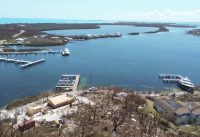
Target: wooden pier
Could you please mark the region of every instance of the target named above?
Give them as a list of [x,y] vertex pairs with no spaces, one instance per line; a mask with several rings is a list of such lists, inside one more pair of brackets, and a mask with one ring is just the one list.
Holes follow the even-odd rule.
[[81,75],[75,75],[71,74],[69,75],[62,75],[61,79],[59,81],[56,86],[56,89],[68,89],[74,91],[76,91],[79,84],[80,76]]
[[21,65],[21,69],[29,67],[43,62],[46,60],[44,59],[42,59],[34,61],[20,60],[16,59],[4,58],[0,58],[0,62],[12,63],[19,64],[24,64],[22,65]]
[[177,83],[180,79],[184,78],[180,75],[176,74],[160,74],[159,76],[160,80],[161,78],[163,82],[170,83]]

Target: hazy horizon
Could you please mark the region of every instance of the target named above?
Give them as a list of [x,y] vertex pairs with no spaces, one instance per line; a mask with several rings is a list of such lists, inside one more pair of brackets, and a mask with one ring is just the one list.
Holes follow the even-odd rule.
[[[52,20],[52,21],[54,20],[63,21],[62,23],[65,23],[64,21],[85,21],[87,23],[87,21],[98,21],[101,22],[101,21],[106,23],[115,22],[139,22],[154,23],[200,23],[200,21],[147,21],[131,20],[112,20],[96,19],[72,19],[56,18],[23,18],[7,17],[0,17],[0,24],[1,22],[2,24],[1,20],[2,20],[6,19],[15,21],[18,20],[42,20],[46,21],[45,20],[49,21]],[[23,22],[17,22],[20,23],[25,23]],[[69,22],[66,22],[67,23]],[[89,23],[91,22],[88,22]]]
[[177,0],[176,1],[170,0],[162,0],[164,1],[156,0],[149,1],[143,0],[126,0],[122,1],[110,0],[109,1],[103,0],[99,1],[89,0],[80,1],[76,0],[67,0],[69,1],[61,0],[56,1],[42,0],[43,1],[35,0],[8,0],[1,2],[0,14],[0,18],[20,18],[43,19],[60,19],[83,20],[107,20],[126,21],[149,22],[200,22],[200,7],[197,5],[200,5],[200,1],[196,0],[185,1]]

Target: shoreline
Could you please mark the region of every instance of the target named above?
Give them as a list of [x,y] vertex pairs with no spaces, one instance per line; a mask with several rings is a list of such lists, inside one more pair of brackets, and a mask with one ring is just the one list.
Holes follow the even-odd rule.
[[[143,33],[147,34],[151,34],[163,32],[170,32],[168,31],[170,30],[165,27],[159,27],[157,30],[144,32]],[[138,32],[130,32],[132,33],[128,33],[128,35],[139,35],[142,33]]]
[[63,36],[51,34],[50,33],[44,31],[57,30],[63,30],[84,29],[99,29],[101,25],[119,25],[126,26],[145,27],[149,27],[158,28],[158,30],[147,32],[144,33],[152,33],[165,32],[169,31],[166,27],[188,28],[196,28],[196,26],[192,25],[181,25],[169,23],[146,23],[140,22],[142,23],[132,22],[118,22],[114,23],[84,23],[86,24],[81,23],[67,24],[47,23],[40,23],[30,24],[26,23],[6,24],[0,24],[0,36],[1,42],[0,40],[0,45],[6,45],[19,44],[31,46],[38,46],[53,45],[51,46],[58,45],[63,45],[69,42],[70,40],[66,37],[68,36]]
[[[176,92],[174,91],[178,92],[183,91],[177,87],[166,88],[162,87],[161,89],[161,87],[147,88],[142,88],[126,87],[114,85],[100,85],[102,86],[98,85],[100,86],[96,86],[94,87],[100,88],[104,88],[111,89],[116,87],[119,88],[128,90],[137,91],[139,93],[154,92],[154,93],[169,92]],[[25,98],[30,98],[39,96],[44,93],[45,95],[45,93],[50,91],[51,92],[56,93],[56,89],[55,88],[51,88],[46,90],[45,91],[41,90],[35,95],[25,95],[27,96],[11,99],[9,102],[5,103],[5,101],[2,105],[0,102],[0,108],[8,105],[13,102],[23,100]],[[86,84],[81,85],[79,82],[78,89],[79,90],[83,90],[87,89],[88,85]],[[195,90],[199,90],[200,92],[200,86],[196,88],[195,89]],[[61,92],[64,92],[62,89]]]
[[[0,106],[0,111],[2,108],[11,109],[12,109],[16,107],[20,107],[20,106],[28,104],[36,101],[46,97],[49,96],[51,96],[62,93],[63,93],[67,92],[63,90],[50,89],[46,91],[42,91],[35,95],[31,96],[28,95],[24,97],[14,99],[5,105]],[[118,88],[122,90],[133,91],[139,94],[157,94],[164,93],[162,94],[169,93],[174,93],[174,91],[173,90],[163,89],[148,89],[140,90],[136,90],[133,88],[116,87],[110,86],[112,87],[107,86],[105,87],[98,87],[98,89],[102,89],[102,90],[106,89],[110,90],[116,88]],[[80,88],[82,89],[78,89],[77,92],[80,91],[88,90],[85,88]],[[176,90],[176,92],[181,92],[178,90]]]

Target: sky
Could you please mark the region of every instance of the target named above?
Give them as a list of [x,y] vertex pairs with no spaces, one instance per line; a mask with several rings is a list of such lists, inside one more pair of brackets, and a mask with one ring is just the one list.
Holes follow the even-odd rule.
[[173,22],[200,22],[200,0],[0,0],[0,6],[1,4],[0,13],[0,18],[35,18],[58,19],[69,19],[92,20],[109,20],[132,21],[150,21]]

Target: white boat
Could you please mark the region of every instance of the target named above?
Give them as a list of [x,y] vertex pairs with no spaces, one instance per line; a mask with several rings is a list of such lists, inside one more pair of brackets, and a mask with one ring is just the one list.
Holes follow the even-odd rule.
[[63,56],[68,56],[70,53],[69,49],[67,48],[65,48],[62,53]]
[[185,78],[181,78],[178,82],[178,86],[182,89],[191,93],[195,92],[194,91],[195,86],[194,85],[186,76]]
[[95,87],[91,87],[90,86],[89,91],[96,91],[99,90]]

